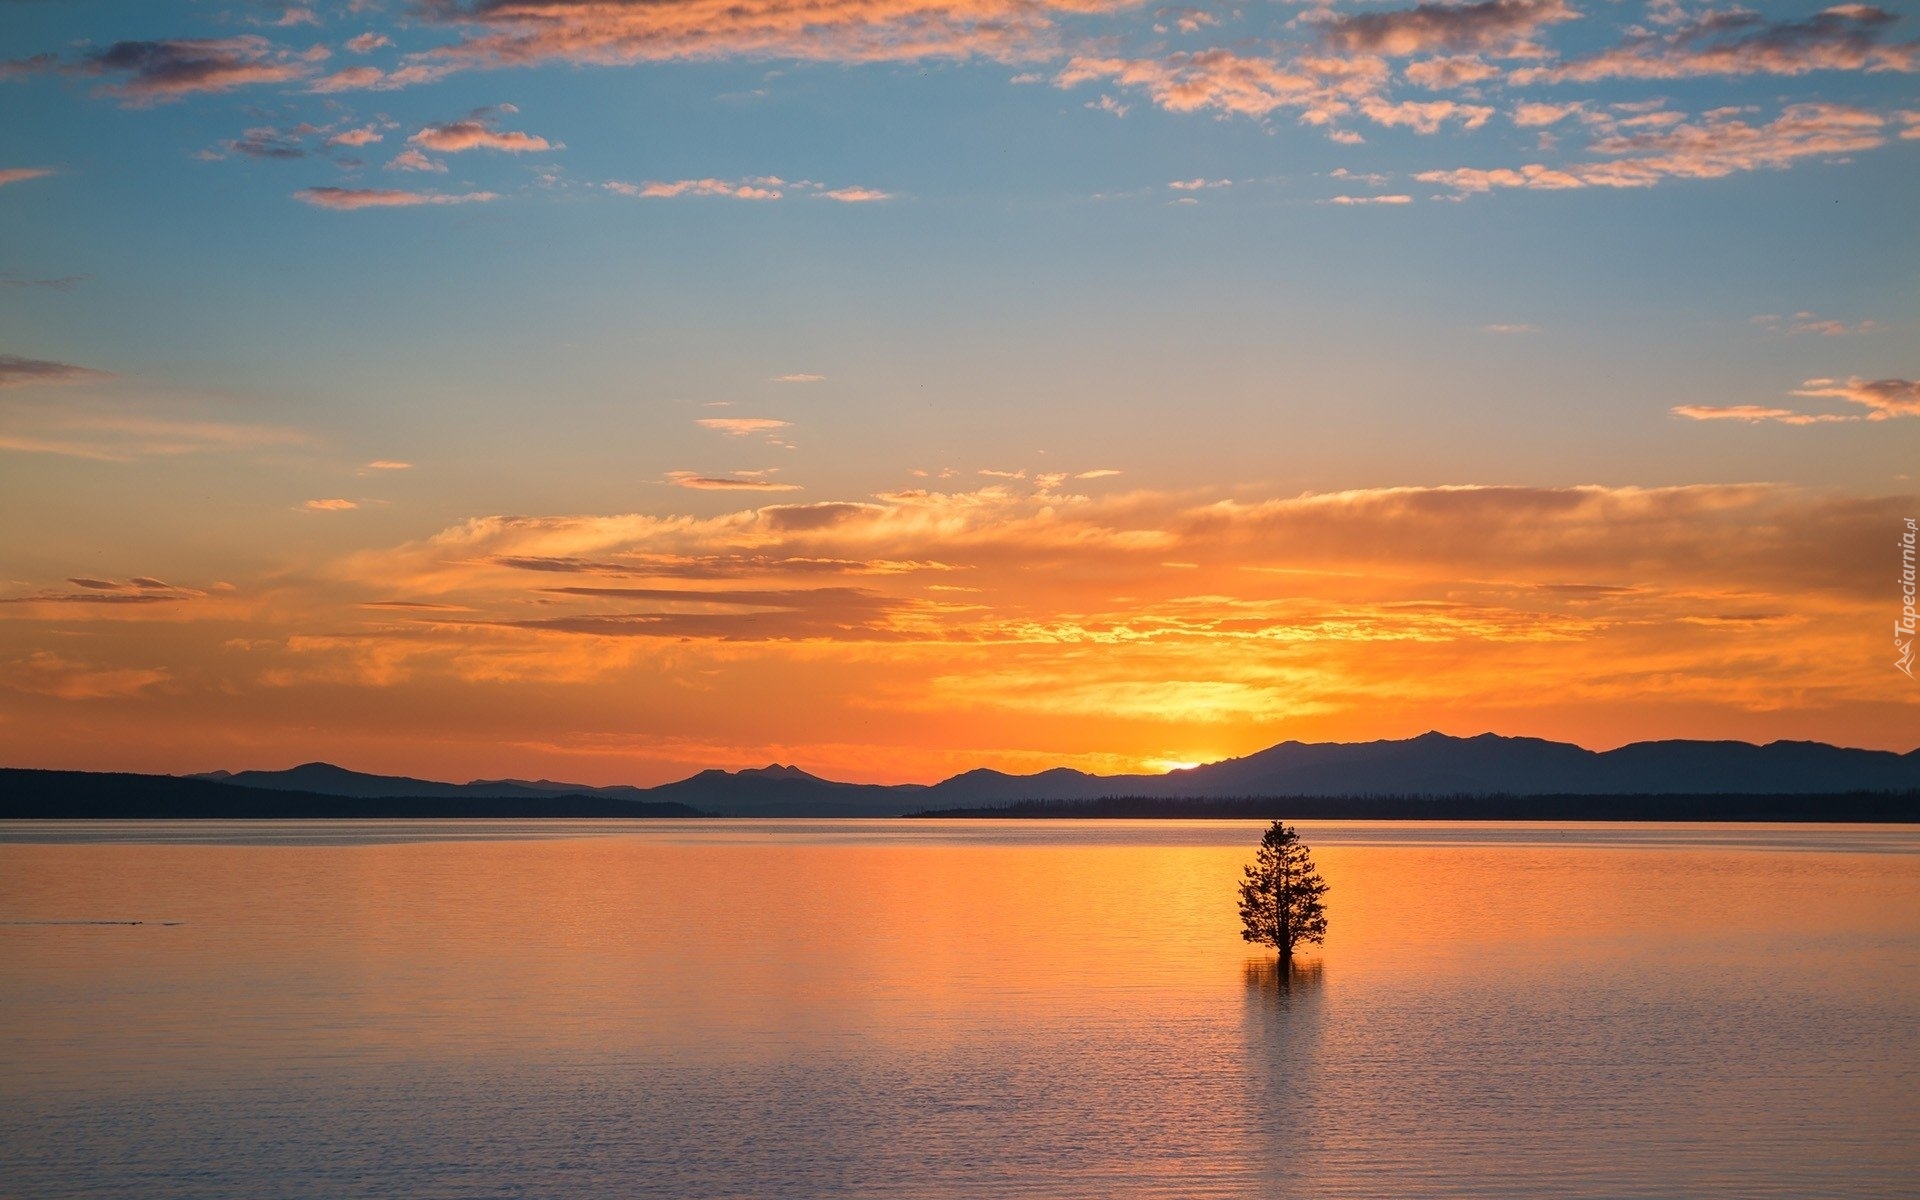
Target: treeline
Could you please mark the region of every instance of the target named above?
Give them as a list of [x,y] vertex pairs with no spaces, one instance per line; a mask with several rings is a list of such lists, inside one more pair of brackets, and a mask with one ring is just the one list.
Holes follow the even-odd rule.
[[1897,791],[1858,791],[1810,794],[1742,794],[1720,793],[1601,795],[1582,794],[1390,794],[1359,796],[1250,796],[1191,798],[1118,795],[1085,800],[1027,799],[1002,805],[917,811],[909,816],[922,818],[1165,819],[1335,819],[1420,820],[1920,823],[1920,789]]
[[252,788],[191,778],[129,774],[0,769],[0,819],[79,819],[102,820],[185,819],[310,819],[573,818],[699,817],[709,815],[684,804],[629,801],[579,794],[526,797],[348,797]]

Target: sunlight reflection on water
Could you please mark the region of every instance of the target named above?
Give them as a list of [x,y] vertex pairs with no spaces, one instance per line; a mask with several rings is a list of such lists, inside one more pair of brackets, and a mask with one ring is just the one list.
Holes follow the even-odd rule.
[[1257,822],[689,822],[263,823],[4,827],[0,848],[0,1194],[26,1196],[1109,1197],[1911,1195],[1920,1160],[1920,830],[1865,827],[1302,824],[1332,888],[1329,944],[1284,975],[1237,939],[1231,886]]

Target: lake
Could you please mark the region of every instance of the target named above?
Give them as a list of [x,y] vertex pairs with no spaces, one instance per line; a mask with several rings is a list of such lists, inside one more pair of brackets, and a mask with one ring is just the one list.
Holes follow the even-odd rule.
[[1286,976],[1238,937],[1234,884],[1262,828],[1254,822],[535,821],[0,824],[0,1195],[23,1197],[1627,1197],[1920,1196],[1920,827],[1301,823],[1330,890],[1330,935]]

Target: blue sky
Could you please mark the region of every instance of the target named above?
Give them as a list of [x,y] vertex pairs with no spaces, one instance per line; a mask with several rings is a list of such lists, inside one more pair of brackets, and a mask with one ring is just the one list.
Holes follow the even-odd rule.
[[[1765,487],[1868,505],[1913,493],[1920,260],[1912,198],[1920,178],[1920,22],[1894,7],[1543,0],[1184,7],[1004,0],[842,0],[817,6],[393,0],[381,4],[6,3],[0,67],[0,504],[35,517],[0,534],[15,599],[54,596],[75,574],[216,581],[264,599],[224,641],[288,640],[345,627],[344,563],[417,545],[495,514],[702,521],[768,504],[877,503],[918,488],[1017,531],[1034,511],[1152,494],[1177,507],[1442,487],[1643,489]],[[114,703],[169,695],[210,650],[129,643],[90,658],[56,649],[101,633],[29,604],[8,628],[14,667],[49,654],[130,680]],[[1876,730],[1910,720],[1909,699],[1884,699]],[[1167,745],[1175,760],[1240,742]],[[1077,725],[1057,753],[1095,753]]]

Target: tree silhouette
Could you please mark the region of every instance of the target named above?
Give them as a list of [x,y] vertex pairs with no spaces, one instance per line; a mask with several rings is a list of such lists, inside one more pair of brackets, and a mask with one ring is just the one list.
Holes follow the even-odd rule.
[[1296,830],[1277,820],[1265,832],[1256,853],[1256,863],[1245,868],[1240,888],[1239,912],[1243,922],[1242,938],[1246,941],[1275,947],[1282,962],[1290,961],[1296,945],[1302,942],[1322,943],[1328,923],[1321,898],[1329,889],[1313,864],[1308,847],[1300,840]]

